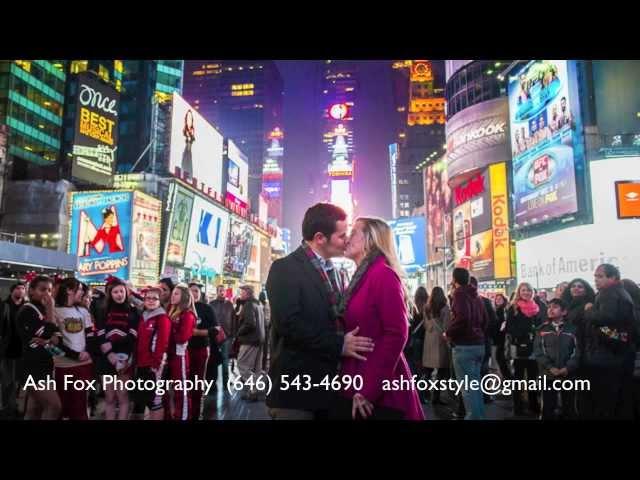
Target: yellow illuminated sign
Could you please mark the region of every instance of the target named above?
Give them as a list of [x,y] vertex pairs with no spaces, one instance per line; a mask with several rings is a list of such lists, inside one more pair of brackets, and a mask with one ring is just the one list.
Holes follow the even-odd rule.
[[84,107],[80,107],[80,120],[79,129],[80,133],[112,146],[114,145],[113,129],[115,122],[95,112],[93,112]]
[[494,263],[494,278],[511,278],[511,266],[510,245],[509,224],[508,201],[507,188],[506,167],[505,163],[490,165],[491,200],[492,220]]

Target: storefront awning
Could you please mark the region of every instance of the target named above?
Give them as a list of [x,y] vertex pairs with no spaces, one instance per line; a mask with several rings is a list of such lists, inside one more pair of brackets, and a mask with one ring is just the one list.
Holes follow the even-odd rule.
[[74,271],[76,267],[76,257],[59,251],[4,241],[0,241],[0,263],[19,265],[36,269],[53,269],[67,271]]

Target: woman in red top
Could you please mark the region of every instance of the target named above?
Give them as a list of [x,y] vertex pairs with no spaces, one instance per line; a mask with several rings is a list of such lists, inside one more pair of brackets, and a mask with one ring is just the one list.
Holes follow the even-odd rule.
[[[160,304],[160,289],[152,288],[146,291],[144,295],[144,310],[142,314],[142,320],[139,324],[138,331],[137,358],[137,378],[152,378],[158,381],[161,377],[165,365],[171,327],[171,322],[165,311]],[[145,405],[139,405],[144,414],[144,406],[149,407],[151,420],[163,420],[164,414],[162,396],[154,394]]]
[[[180,283],[173,289],[170,302],[169,316],[171,320],[171,331],[168,354],[169,379],[180,381],[183,388],[189,376],[189,357],[187,353],[188,343],[193,334],[197,319],[194,301],[187,284]],[[169,398],[170,418],[177,420],[189,420],[191,410],[191,395],[185,395],[184,389],[177,388],[172,391],[173,403]]]
[[112,208],[108,208],[103,211],[103,225],[97,232],[95,237],[89,244],[101,253],[104,249],[105,242],[109,249],[109,253],[115,253],[124,251],[123,243],[119,225],[115,224],[116,220],[115,212]]

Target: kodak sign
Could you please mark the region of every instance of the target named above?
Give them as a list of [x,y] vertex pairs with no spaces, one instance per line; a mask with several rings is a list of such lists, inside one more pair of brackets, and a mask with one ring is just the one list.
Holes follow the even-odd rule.
[[497,279],[511,277],[510,247],[508,201],[506,171],[506,164],[504,163],[490,165],[491,199],[494,265],[494,277]]

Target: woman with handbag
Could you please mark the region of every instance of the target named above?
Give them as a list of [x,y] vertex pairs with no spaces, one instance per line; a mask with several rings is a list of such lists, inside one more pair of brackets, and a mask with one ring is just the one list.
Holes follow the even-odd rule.
[[353,379],[362,378],[362,385],[346,385],[341,397],[351,400],[351,415],[353,419],[359,418],[425,420],[418,393],[415,389],[395,389],[383,388],[404,379],[408,381],[412,376],[403,352],[409,334],[408,309],[410,298],[402,280],[405,275],[398,258],[391,228],[384,220],[370,217],[359,217],[353,226],[344,256],[356,261],[357,269],[345,294],[341,299],[338,311],[343,317],[345,331],[357,331],[361,335],[372,338],[375,346],[372,352],[364,354],[362,359],[348,357],[343,359],[340,375]]
[[[534,291],[531,285],[527,283],[520,283],[517,288],[514,298],[507,311],[506,326],[507,343],[510,348],[511,357],[514,361],[514,380],[524,380],[526,375],[528,380],[536,380],[538,376],[538,367],[536,361],[533,357],[533,345],[535,337],[536,329],[542,322],[542,313],[538,305],[533,298]],[[527,393],[530,412],[536,416],[540,414],[540,409],[537,392],[528,389]],[[513,391],[514,415],[523,415],[523,409],[521,391]]]

